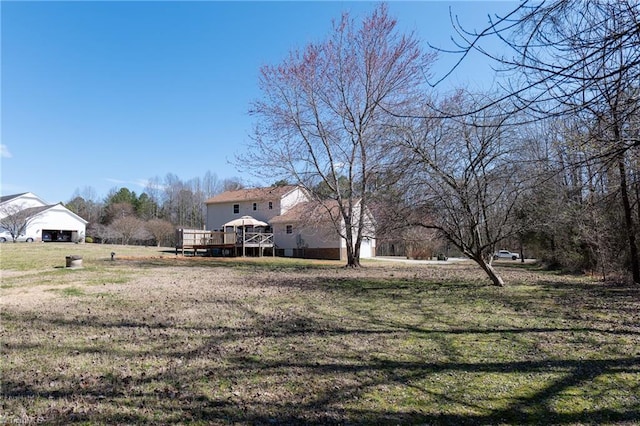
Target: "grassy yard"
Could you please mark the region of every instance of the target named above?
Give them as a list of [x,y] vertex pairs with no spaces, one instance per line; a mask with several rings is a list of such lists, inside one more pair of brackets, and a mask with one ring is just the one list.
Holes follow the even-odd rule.
[[[640,424],[640,286],[598,283],[583,277],[557,275],[506,261],[497,267],[509,284],[504,288],[491,287],[475,265],[409,265],[367,261],[361,270],[347,270],[339,263],[266,258],[248,259],[182,258],[156,248],[62,244],[1,244],[0,251],[2,278],[0,292],[2,360],[2,424],[482,424]],[[83,255],[83,269],[65,269],[65,255]]]

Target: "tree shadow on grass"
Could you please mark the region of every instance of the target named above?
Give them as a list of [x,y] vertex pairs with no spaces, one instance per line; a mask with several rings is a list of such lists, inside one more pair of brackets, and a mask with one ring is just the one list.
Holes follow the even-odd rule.
[[[437,327],[435,323],[419,325],[402,317],[385,317],[385,307],[413,298],[428,300],[441,289],[436,285],[397,280],[385,284],[367,279],[352,278],[330,281],[323,277],[300,284],[297,279],[252,283],[323,292],[334,304],[365,299],[359,310],[350,309],[346,322],[318,307],[309,306],[284,316],[262,310],[241,300],[234,306],[247,320],[238,326],[216,327],[147,320],[79,315],[74,319],[52,316],[9,315],[12,323],[28,320],[34,329],[60,330],[77,336],[100,329],[108,336],[127,336],[133,330],[151,329],[147,339],[169,330],[169,340],[152,345],[146,340],[139,343],[145,347],[122,348],[116,344],[99,347],[116,365],[146,357],[169,366],[150,375],[141,371],[101,373],[88,378],[74,377],[64,383],[48,385],[5,376],[1,393],[6,401],[36,399],[56,402],[43,416],[49,424],[99,423],[120,424],[160,423],[165,424],[297,424],[314,425],[337,424],[481,424],[583,424],[628,423],[640,421],[640,356],[579,359],[580,353],[530,360],[522,356],[507,360],[460,362],[453,352],[442,352],[441,356],[407,360],[407,352],[385,352],[381,342],[391,345],[409,338],[422,342],[449,345],[456,336],[497,335],[568,333],[602,331],[581,326],[493,329],[489,327]],[[528,393],[504,397],[495,408],[489,403],[492,395],[476,395],[476,401],[464,396],[466,379],[479,376],[516,375],[537,384]],[[591,392],[593,384],[610,375],[626,377],[628,382],[605,381],[596,393],[587,396],[592,399],[618,391],[624,400],[617,405],[593,404],[584,410],[556,410],[553,402],[579,388]],[[54,345],[57,351],[68,354],[82,351],[70,342],[40,342],[41,346]],[[411,391],[428,403],[393,401],[400,395],[392,390]],[[30,342],[23,347],[14,344],[3,347],[4,354],[36,350],[38,345]],[[460,377],[451,387],[434,385],[436,377]],[[612,328],[610,334],[633,339],[638,334]],[[470,290],[456,286],[446,289],[462,297],[470,294]],[[366,402],[373,394],[386,400],[381,404]],[[251,350],[254,344],[265,345],[266,353]],[[598,298],[612,296],[595,292],[589,297]],[[98,353],[91,343],[83,351]],[[571,307],[559,306],[558,315]],[[492,291],[482,297],[498,297]]]
[[[600,376],[613,373],[640,374],[640,358],[615,359],[583,361],[565,360],[530,362],[464,363],[418,363],[380,360],[359,365],[277,362],[263,362],[244,357],[233,358],[230,366],[235,372],[221,370],[216,373],[224,378],[254,375],[253,380],[271,376],[280,371],[293,368],[303,370],[310,378],[340,375],[366,375],[358,384],[346,386],[329,386],[302,402],[288,401],[266,402],[243,397],[216,398],[187,391],[178,384],[198,380],[187,371],[184,378],[181,373],[172,378],[174,384],[152,392],[133,392],[120,378],[89,387],[61,389],[46,391],[30,389],[23,384],[9,381],[3,384],[3,397],[7,399],[33,397],[62,401],[81,400],[131,408],[144,407],[149,410],[163,413],[162,424],[181,424],[195,422],[246,424],[371,424],[461,424],[465,425],[512,424],[606,424],[639,421],[640,417],[640,400],[621,409],[601,408],[561,414],[551,408],[551,400],[562,392],[594,381]],[[562,376],[542,389],[499,409],[485,410],[484,414],[461,414],[438,412],[422,412],[419,408],[399,410],[343,407],[344,401],[355,401],[368,391],[383,386],[407,386],[419,379],[442,373],[517,373],[531,375],[561,370]],[[90,422],[113,424],[149,422],[148,417],[131,413],[127,410],[123,413],[99,414],[99,410],[84,412],[66,408],[43,413],[49,424],[68,424]],[[163,376],[137,379],[149,383],[165,383]],[[452,395],[451,404],[465,404]]]

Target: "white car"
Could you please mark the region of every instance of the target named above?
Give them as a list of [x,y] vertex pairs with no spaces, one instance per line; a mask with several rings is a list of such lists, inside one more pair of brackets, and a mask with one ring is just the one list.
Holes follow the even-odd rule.
[[[13,242],[13,238],[9,232],[5,231],[1,233],[0,234],[0,243],[9,242]],[[20,234],[16,240],[18,242],[26,242],[30,243],[35,241],[34,237],[28,236],[24,234]]]
[[500,250],[494,254],[494,259],[506,259],[517,260],[520,256],[516,253],[511,252],[507,250]]

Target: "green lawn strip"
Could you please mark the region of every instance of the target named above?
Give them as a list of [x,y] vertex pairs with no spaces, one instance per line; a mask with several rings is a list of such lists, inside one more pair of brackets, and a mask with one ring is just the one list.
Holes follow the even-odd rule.
[[[17,305],[2,313],[3,411],[18,419],[45,419],[48,423],[277,424],[594,424],[632,423],[640,414],[640,328],[637,321],[639,298],[630,287],[594,283],[576,277],[556,276],[526,268],[505,271],[519,280],[504,288],[492,287],[469,273],[469,266],[440,268],[370,267],[360,271],[298,266],[278,269],[271,266],[179,267],[164,264],[139,266],[117,262],[85,272],[86,277],[59,285],[43,313]],[[141,289],[136,277],[159,277]],[[111,278],[96,286],[104,272]],[[127,283],[117,283],[117,276],[127,277]],[[227,274],[229,282],[217,278],[217,274]]]

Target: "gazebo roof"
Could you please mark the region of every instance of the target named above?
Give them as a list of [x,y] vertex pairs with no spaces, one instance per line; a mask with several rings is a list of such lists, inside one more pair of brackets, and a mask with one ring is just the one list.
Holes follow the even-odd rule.
[[257,226],[263,226],[265,227],[269,225],[262,221],[256,219],[251,216],[242,216],[241,218],[235,219],[231,221],[224,224],[224,227],[230,226],[231,227],[236,227]]

